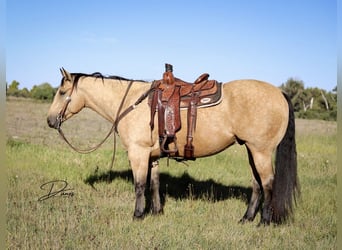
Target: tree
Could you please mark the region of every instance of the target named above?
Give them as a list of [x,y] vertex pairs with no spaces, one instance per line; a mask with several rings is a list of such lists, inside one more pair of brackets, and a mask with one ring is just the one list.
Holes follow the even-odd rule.
[[34,86],[33,87],[30,93],[31,97],[35,99],[42,100],[52,100],[56,92],[56,90],[48,83],[43,83],[37,86],[36,85]]
[[30,91],[26,88],[21,89],[23,90],[19,90],[19,95],[20,97],[29,98],[30,96]]
[[9,86],[6,93],[9,96],[19,96],[19,87],[20,83],[15,80],[13,80],[11,84]]
[[286,82],[281,85],[280,87],[290,98],[293,104],[294,108],[295,111],[299,111],[301,109],[303,101],[301,98],[303,96],[301,96],[304,90],[304,85],[303,81],[294,79],[295,78],[289,78]]
[[337,116],[337,86],[330,92],[317,88],[304,88],[304,83],[300,80],[295,80],[294,78],[290,78],[279,87],[290,96],[293,105],[296,113],[296,117],[310,119],[336,120]]

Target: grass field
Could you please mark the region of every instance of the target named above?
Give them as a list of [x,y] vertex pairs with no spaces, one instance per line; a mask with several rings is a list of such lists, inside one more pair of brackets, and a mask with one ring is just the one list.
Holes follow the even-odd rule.
[[[119,146],[114,169],[109,169],[113,143],[110,141],[97,151],[87,155],[82,155],[72,151],[46,123],[46,115],[49,105],[28,100],[8,99],[6,108],[7,140],[6,152],[8,169],[7,236],[8,249],[336,249],[337,222],[336,187],[337,160],[336,151],[336,122],[296,120],[297,131],[298,170],[302,193],[294,212],[294,219],[282,226],[256,227],[260,219],[258,214],[254,222],[242,225],[237,222],[244,214],[250,193],[251,176],[245,148],[237,145],[213,157],[200,159],[186,165],[172,161],[168,167],[165,159],[161,160],[161,192],[164,204],[164,214],[159,216],[148,216],[142,221],[132,221],[135,200],[132,176],[126,154]],[[107,132],[111,125],[92,112],[83,111],[63,126],[66,134],[75,144],[85,147],[99,141]],[[48,191],[49,185],[41,188],[43,184],[55,180],[64,180],[69,184],[64,192],[43,201],[37,201]],[[54,190],[64,187],[62,182],[55,182]]]

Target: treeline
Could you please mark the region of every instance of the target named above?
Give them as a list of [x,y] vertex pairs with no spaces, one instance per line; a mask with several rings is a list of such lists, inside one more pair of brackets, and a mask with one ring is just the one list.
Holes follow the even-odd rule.
[[327,91],[316,87],[314,88],[304,88],[304,82],[293,78],[289,78],[286,82],[281,85],[280,88],[289,95],[293,104],[296,113],[296,117],[300,118],[311,119],[334,120],[336,121],[337,117],[337,86],[331,91]]
[[49,83],[43,83],[39,85],[34,85],[32,89],[28,90],[27,88],[19,89],[19,87],[20,83],[14,80],[8,87],[7,82],[6,84],[6,96],[11,96],[28,98],[32,98],[37,100],[48,101],[52,101],[52,100],[54,96],[57,91],[57,88],[53,88]]
[[[297,118],[314,119],[333,120],[337,120],[337,85],[332,91],[328,91],[317,88],[305,88],[303,81],[290,78],[279,87],[289,95],[293,103]],[[39,85],[35,85],[30,91],[27,88],[19,89],[20,83],[14,80],[9,86],[6,85],[6,96],[12,96],[30,98],[45,101],[52,101],[57,89],[52,87],[49,83],[43,83]]]

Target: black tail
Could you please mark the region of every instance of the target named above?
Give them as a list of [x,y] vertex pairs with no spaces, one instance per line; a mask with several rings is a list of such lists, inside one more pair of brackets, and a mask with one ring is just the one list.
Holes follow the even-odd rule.
[[276,223],[280,223],[285,221],[289,216],[292,212],[293,204],[293,200],[296,201],[296,195],[300,195],[300,188],[298,179],[297,174],[297,157],[295,137],[295,122],[294,111],[293,106],[289,97],[284,93],[284,95],[288,103],[289,109],[289,115],[288,126],[285,135],[280,143],[277,148],[276,152],[275,171],[275,175],[273,185],[272,200],[271,204],[272,210],[272,221]]

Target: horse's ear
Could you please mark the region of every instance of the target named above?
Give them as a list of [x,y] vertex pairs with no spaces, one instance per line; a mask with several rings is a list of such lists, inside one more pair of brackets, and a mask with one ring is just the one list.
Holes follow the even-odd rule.
[[67,80],[71,80],[71,74],[66,70],[62,67],[63,68],[60,68],[61,73],[63,77]]

